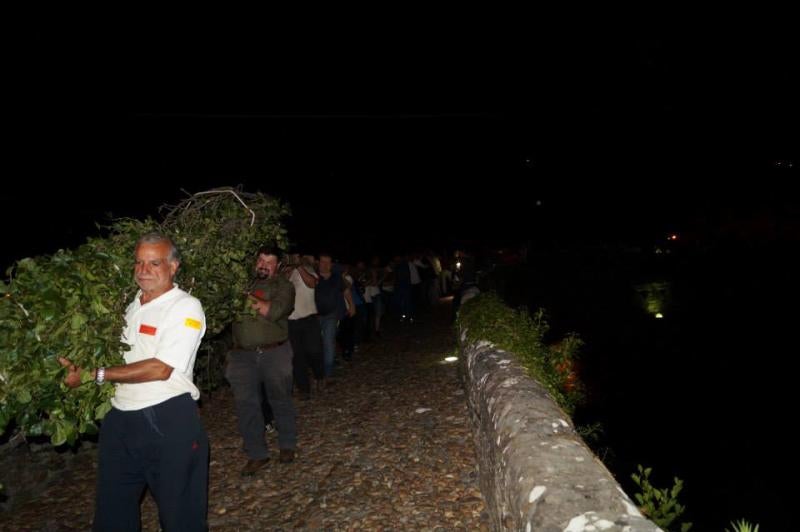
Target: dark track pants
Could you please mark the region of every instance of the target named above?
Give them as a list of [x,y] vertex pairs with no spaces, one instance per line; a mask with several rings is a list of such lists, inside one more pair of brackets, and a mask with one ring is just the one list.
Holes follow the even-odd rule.
[[140,531],[140,502],[145,486],[149,487],[158,506],[161,526],[165,532],[206,530],[209,450],[208,438],[200,420],[197,405],[188,393],[148,408],[132,411],[111,410],[102,422],[99,441],[99,460],[96,508],[93,531]]

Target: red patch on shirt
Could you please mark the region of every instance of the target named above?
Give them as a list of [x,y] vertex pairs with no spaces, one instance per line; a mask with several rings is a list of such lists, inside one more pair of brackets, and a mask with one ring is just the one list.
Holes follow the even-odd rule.
[[141,324],[140,326],[139,333],[143,334],[152,335],[156,335],[157,328],[149,325]]
[[194,441],[192,444],[192,451],[197,451],[195,450],[199,449],[199,445],[197,441]]
[[264,299],[265,297],[264,290],[260,289],[256,289],[258,290],[253,291],[253,295],[258,298],[260,299]]

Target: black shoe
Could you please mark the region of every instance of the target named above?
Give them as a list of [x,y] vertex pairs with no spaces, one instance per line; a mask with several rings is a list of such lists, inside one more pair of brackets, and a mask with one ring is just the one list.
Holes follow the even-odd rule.
[[252,476],[267,465],[269,461],[269,458],[255,460],[253,459],[249,459],[241,471],[241,476]]
[[295,454],[296,454],[294,449],[280,449],[279,462],[282,463],[289,463],[293,462],[295,458]]

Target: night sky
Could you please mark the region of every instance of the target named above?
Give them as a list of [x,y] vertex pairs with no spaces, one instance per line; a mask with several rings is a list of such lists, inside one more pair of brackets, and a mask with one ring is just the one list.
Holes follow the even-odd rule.
[[329,249],[344,258],[419,246],[442,248],[459,243],[511,246],[546,235],[564,245],[589,240],[641,242],[697,224],[776,217],[783,221],[800,219],[794,184],[798,176],[798,125],[797,39],[776,30],[767,38],[728,37],[628,39],[537,39],[522,31],[471,32],[427,38],[373,31],[369,38],[273,38],[243,31],[154,29],[81,31],[58,25],[38,24],[25,28],[7,77],[11,163],[4,178],[2,224],[11,237],[2,254],[3,265],[20,258],[78,244],[107,216],[144,216],[190,192],[237,184],[283,198],[291,204],[290,237],[301,250]]

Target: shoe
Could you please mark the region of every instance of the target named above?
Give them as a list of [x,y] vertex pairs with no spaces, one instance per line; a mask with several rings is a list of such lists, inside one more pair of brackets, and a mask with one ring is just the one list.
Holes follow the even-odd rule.
[[279,462],[282,463],[290,463],[294,461],[295,457],[295,449],[280,449]]
[[276,431],[276,429],[273,422],[272,422],[265,424],[265,430],[266,434],[270,434]]
[[255,460],[253,459],[249,459],[241,471],[241,476],[252,476],[268,464],[269,458]]

